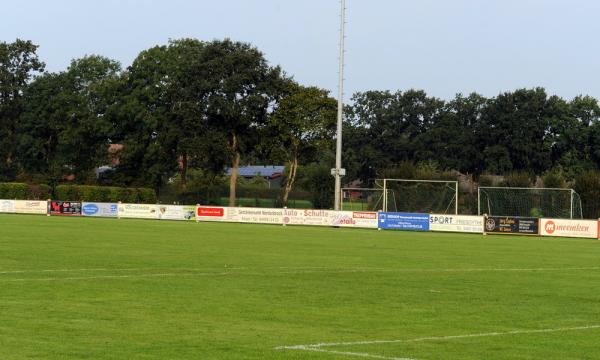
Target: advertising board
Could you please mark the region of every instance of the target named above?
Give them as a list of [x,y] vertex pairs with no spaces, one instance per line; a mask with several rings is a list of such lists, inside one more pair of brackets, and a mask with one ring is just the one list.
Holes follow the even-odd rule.
[[209,221],[221,221],[225,214],[225,207],[198,207],[196,215],[198,220]]
[[233,222],[247,223],[268,224],[276,224],[281,225],[283,222],[283,215],[284,209],[266,208],[226,207],[198,207],[196,215],[198,221],[210,221]]
[[118,204],[118,216],[125,218],[151,219],[158,219],[159,217],[158,213],[159,213],[158,205],[152,204]]
[[539,235],[539,218],[505,217],[489,216],[485,218],[485,232],[497,234],[510,234],[533,235]]
[[541,235],[547,236],[566,237],[593,238],[598,238],[598,222],[594,220],[580,220],[558,219],[541,219],[540,230]]
[[484,217],[480,216],[447,215],[432,214],[430,216],[429,230],[434,231],[458,232],[473,233],[483,233]]
[[195,220],[196,206],[169,205],[158,205],[158,218],[165,220]]
[[72,216],[81,216],[82,202],[59,201],[53,200],[48,203],[48,215]]
[[118,203],[110,203],[88,202],[82,202],[82,216],[103,217],[118,217]]
[[353,227],[360,228],[377,228],[377,212],[341,211],[322,210],[304,209],[284,209],[283,223],[287,225],[302,225],[325,226]]
[[267,208],[242,208],[226,208],[226,214],[229,220],[227,221],[232,221],[246,223],[275,224],[281,225],[283,221],[283,209]]
[[14,213],[15,211],[15,207],[14,200],[0,200],[0,213]]
[[424,231],[428,231],[430,224],[430,214],[406,213],[380,212],[378,224],[380,229],[394,229],[401,230]]
[[48,209],[47,205],[47,201],[40,201],[18,200],[14,200],[14,212],[22,214],[47,214]]

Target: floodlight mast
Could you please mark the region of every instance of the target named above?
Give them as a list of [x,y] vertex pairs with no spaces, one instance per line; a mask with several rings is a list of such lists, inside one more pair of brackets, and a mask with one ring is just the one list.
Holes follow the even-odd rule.
[[346,0],[341,0],[340,33],[339,74],[338,97],[337,122],[336,141],[336,160],[334,172],[335,181],[334,202],[334,210],[341,210],[341,177],[343,174],[341,158],[342,146],[342,133],[343,111],[343,99],[344,91],[343,93],[344,77],[344,51],[346,7]]

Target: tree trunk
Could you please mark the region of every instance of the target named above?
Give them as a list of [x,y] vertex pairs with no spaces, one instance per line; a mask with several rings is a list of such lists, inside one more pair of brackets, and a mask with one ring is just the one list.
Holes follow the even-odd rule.
[[186,189],[187,183],[187,175],[188,161],[188,157],[187,152],[183,152],[182,156],[181,157],[181,169],[180,173],[181,177],[181,184],[183,189]]
[[283,206],[287,206],[288,202],[289,193],[290,193],[293,187],[295,180],[298,166],[298,162],[297,157],[295,157],[290,161],[289,162],[289,166],[290,172],[287,178],[286,183],[284,188],[284,192],[282,198],[282,202]]
[[232,136],[232,142],[231,146],[234,154],[232,162],[231,174],[230,179],[229,202],[229,207],[234,207],[236,200],[236,187],[238,175],[239,166],[241,157],[237,147],[237,137],[234,133]]

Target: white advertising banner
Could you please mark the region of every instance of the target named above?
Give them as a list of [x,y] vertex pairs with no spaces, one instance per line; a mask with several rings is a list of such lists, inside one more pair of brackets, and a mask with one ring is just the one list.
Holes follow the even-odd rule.
[[265,208],[225,207],[198,207],[196,215],[197,215],[197,220],[202,221],[240,222],[241,223],[274,224],[282,225],[283,221],[283,209]]
[[81,212],[83,216],[102,217],[118,217],[118,204],[116,203],[87,202],[83,202],[82,205]]
[[159,206],[154,204],[118,204],[118,216],[125,218],[153,219],[159,219]]
[[377,228],[377,212],[371,212],[335,211],[325,210],[295,209],[256,208],[232,207],[198,207],[196,214],[198,221],[210,221],[233,222],[265,224],[305,225],[328,226],[352,227],[363,228]]
[[484,225],[484,216],[474,216],[452,215],[431,214],[430,219],[429,230],[432,231],[457,232],[474,233],[483,233]]
[[335,211],[327,210],[297,209],[285,209],[284,214],[283,223],[291,225],[304,225],[327,226],[353,227],[362,228],[378,228],[377,216],[376,212]]
[[566,237],[593,238],[598,238],[598,221],[592,220],[579,220],[557,219],[541,219],[541,235],[547,236]]
[[24,214],[47,214],[48,210],[47,201],[38,201],[18,200],[14,200],[14,212]]
[[196,206],[167,205],[158,205],[158,218],[165,220],[195,220]]
[[0,200],[0,213],[14,213],[15,211],[15,207],[14,200]]

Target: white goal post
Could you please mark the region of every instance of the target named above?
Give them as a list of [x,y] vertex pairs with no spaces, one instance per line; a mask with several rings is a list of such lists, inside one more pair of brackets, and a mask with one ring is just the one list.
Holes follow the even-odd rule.
[[[402,179],[383,179],[383,211],[389,211],[390,205],[390,195],[392,195],[391,199],[394,203],[395,211],[406,212],[418,212],[431,213],[458,214],[458,181],[434,180]],[[438,207],[433,209],[432,205],[428,206],[424,204],[423,207],[415,208],[405,208],[399,209],[395,202],[400,201],[404,201],[407,199],[397,199],[395,195],[395,189],[399,189],[399,186],[403,186],[406,189],[413,189],[415,193],[419,193],[421,196],[428,195],[431,200],[438,201]],[[436,196],[435,191],[443,191]]]
[[536,217],[557,218],[567,218],[571,219],[583,217],[582,211],[581,198],[573,189],[567,188],[542,188],[520,187],[485,187],[483,186],[478,188],[478,215],[486,214],[492,216]]

